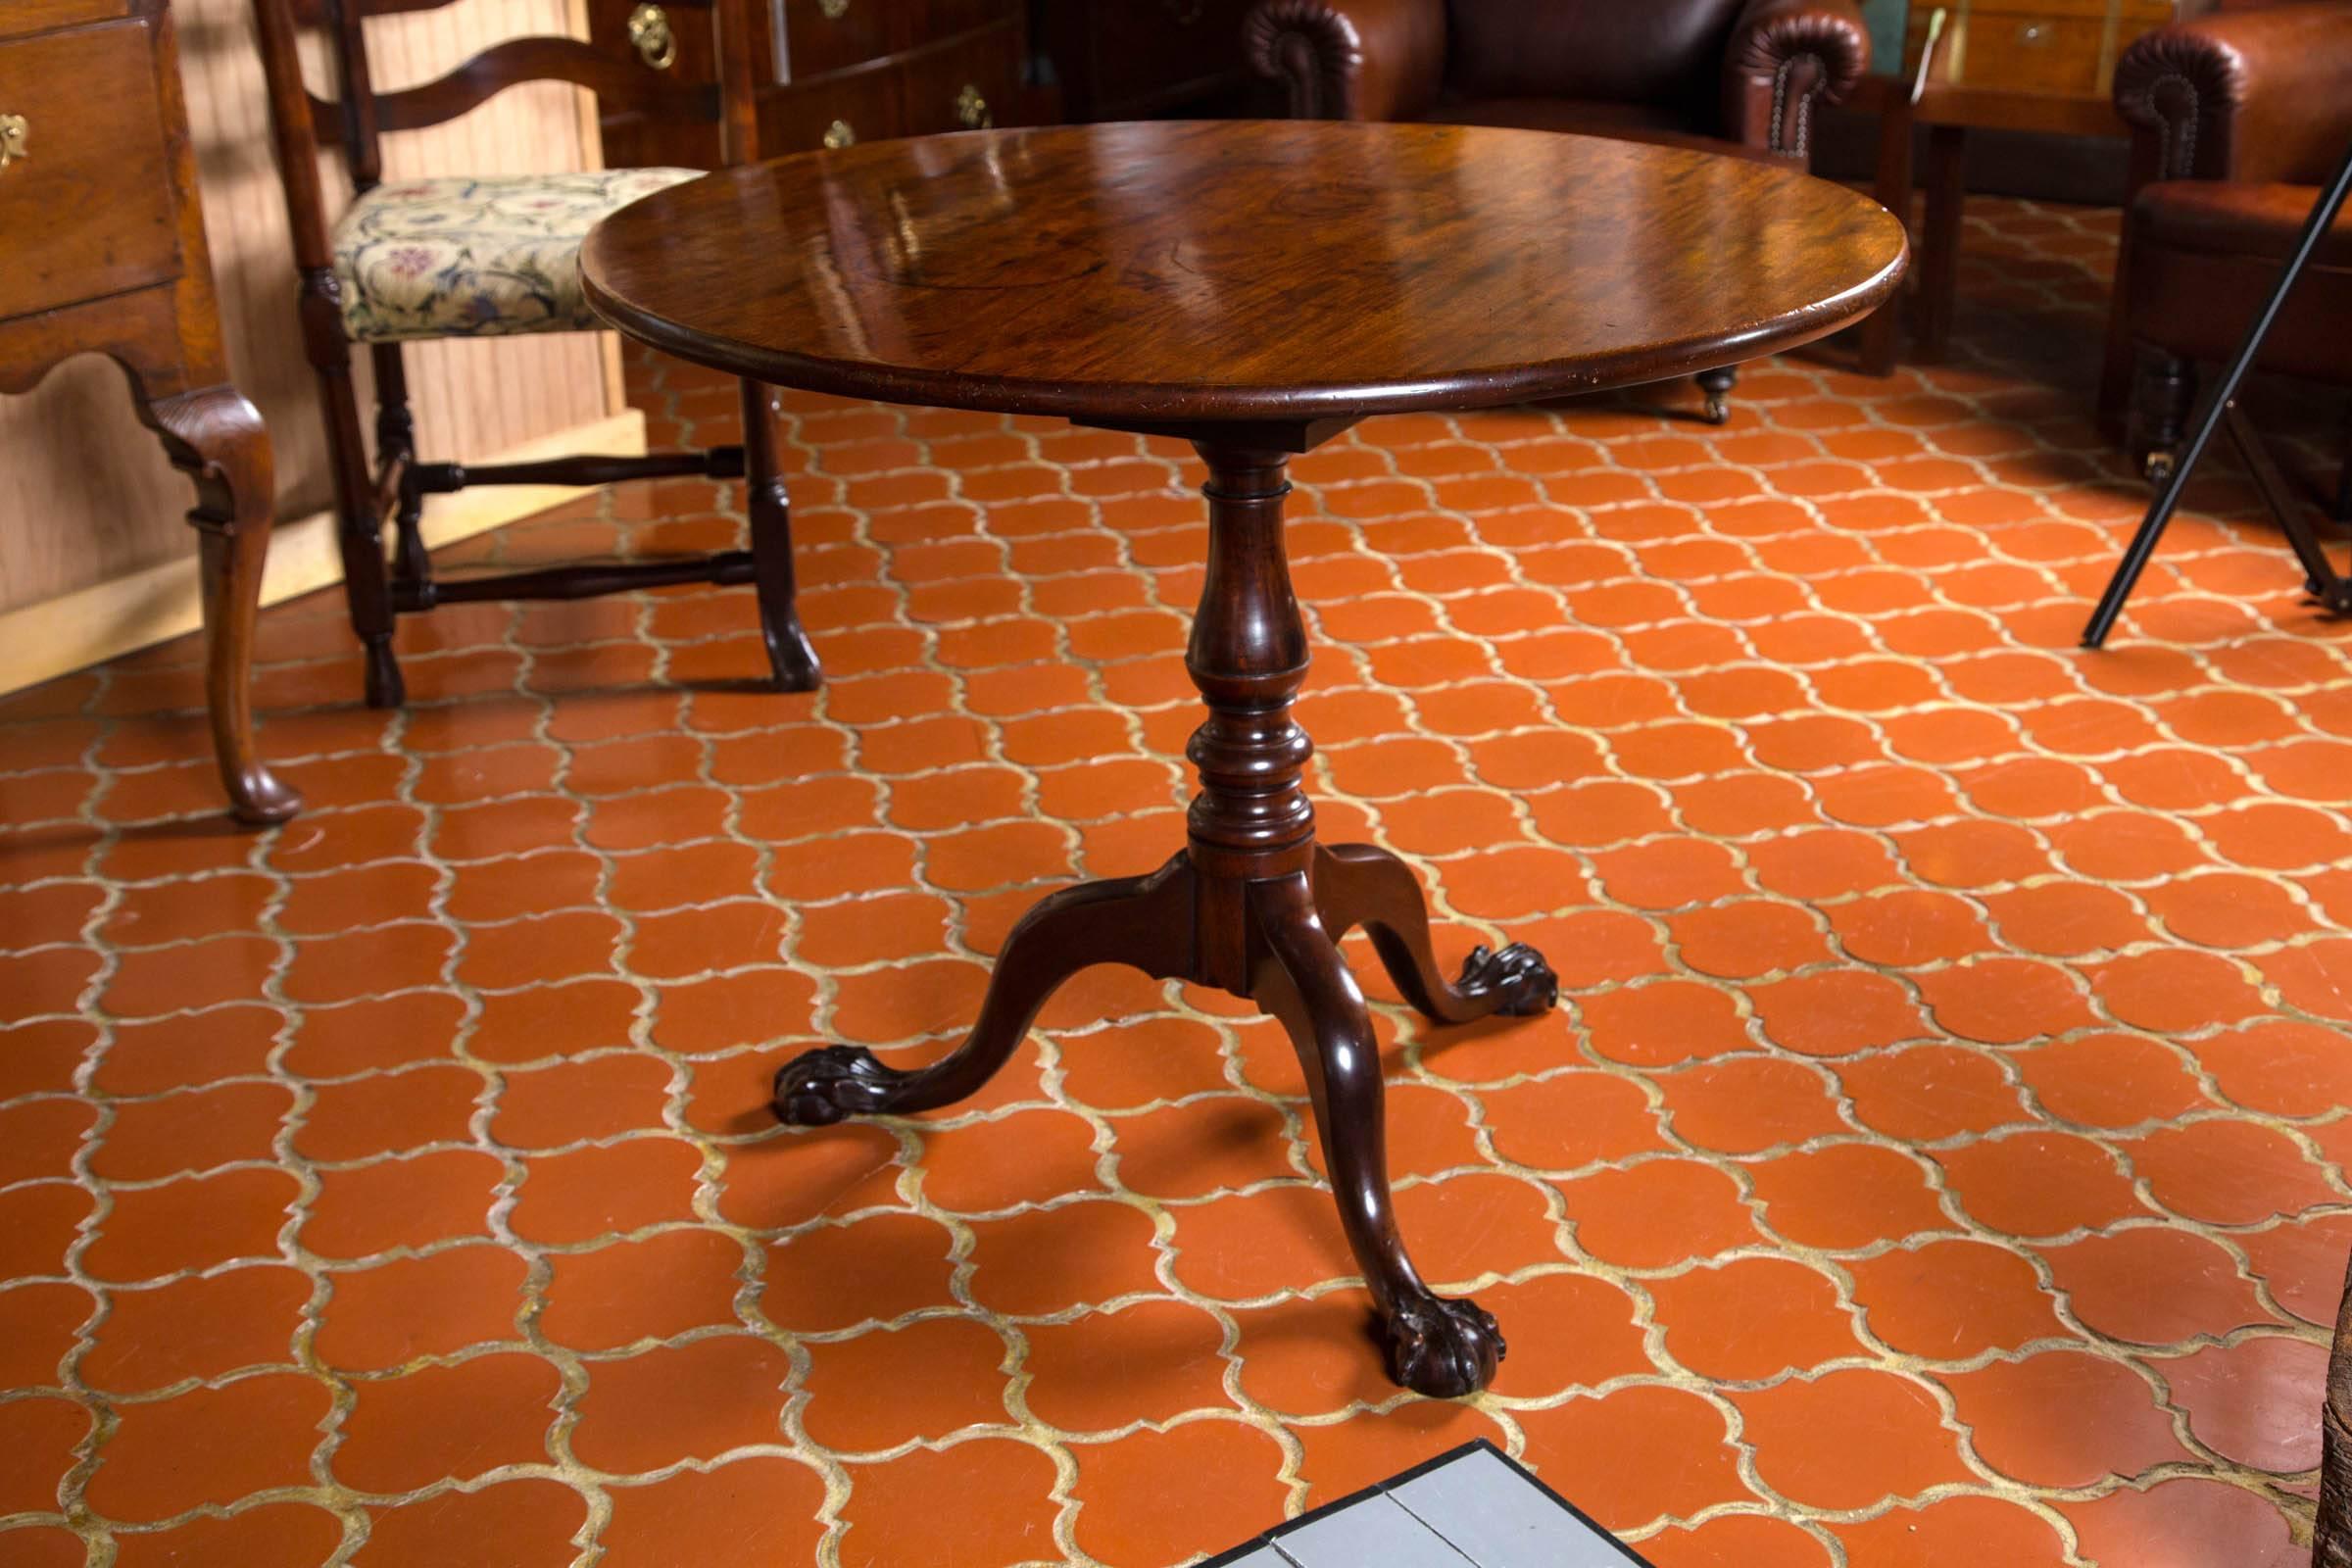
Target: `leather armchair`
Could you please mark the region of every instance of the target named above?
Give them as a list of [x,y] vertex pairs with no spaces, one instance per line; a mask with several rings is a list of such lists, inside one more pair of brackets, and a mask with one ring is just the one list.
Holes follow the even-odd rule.
[[[2233,7],[2161,28],[2134,41],[2118,61],[2114,81],[2115,107],[2134,130],[2133,180],[2118,262],[2100,408],[2112,431],[2131,402],[2130,440],[2159,469],[2180,441],[2194,396],[2197,364],[2230,357],[2273,285],[2325,182],[2352,143],[2352,0],[2298,0],[2294,3]],[[2330,231],[2265,346],[2262,368],[2352,384],[2352,212]]]
[[[1291,117],[1500,125],[1573,131],[1802,164],[1808,156],[1815,105],[1842,99],[1862,77],[1871,60],[1868,32],[1854,0],[1263,0],[1246,23],[1245,44],[1255,71],[1284,84]],[[1723,422],[1735,372],[1723,369],[1700,376],[1711,419]]]

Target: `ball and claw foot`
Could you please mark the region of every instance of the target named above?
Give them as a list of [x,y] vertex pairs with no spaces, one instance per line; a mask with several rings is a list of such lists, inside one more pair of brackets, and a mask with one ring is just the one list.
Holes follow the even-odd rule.
[[2161,486],[2170,480],[2177,465],[2176,455],[2170,448],[2157,448],[2147,453],[2143,465],[2145,477],[2152,483]]
[[1493,995],[1498,998],[1494,1012],[1508,1016],[1525,1017],[1541,1015],[1555,1006],[1559,990],[1556,977],[1542,955],[1524,944],[1513,943],[1496,952],[1481,946],[1472,950],[1455,984],[1456,991],[1477,996]]
[[1728,393],[1710,393],[1705,399],[1704,421],[1713,426],[1722,426],[1729,423],[1731,416],[1730,402]]
[[1490,1385],[1507,1348],[1494,1318],[1472,1300],[1426,1296],[1406,1302],[1391,1314],[1386,1325],[1386,1351],[1390,1376],[1397,1383],[1429,1397],[1447,1398],[1465,1396]]
[[771,1104],[778,1119],[787,1125],[812,1127],[834,1125],[849,1116],[888,1111],[906,1075],[881,1064],[871,1052],[859,1047],[832,1046],[808,1052],[786,1063],[776,1074]]

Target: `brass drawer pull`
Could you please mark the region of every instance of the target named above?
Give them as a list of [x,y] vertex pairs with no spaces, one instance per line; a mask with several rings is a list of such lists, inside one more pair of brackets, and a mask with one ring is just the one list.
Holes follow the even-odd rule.
[[29,159],[29,122],[22,116],[6,114],[0,116],[0,170],[5,170],[11,163]]
[[966,83],[956,97],[955,108],[957,122],[966,129],[990,128],[994,126],[993,114],[985,98],[976,84]]
[[857,140],[857,132],[846,121],[837,119],[830,123],[822,137],[822,146],[829,150],[840,150],[854,145]]
[[838,20],[845,15],[849,7],[850,0],[818,0],[818,9],[827,20]]
[[677,59],[677,43],[675,33],[665,10],[660,4],[638,4],[630,14],[627,24],[627,36],[646,66],[657,71],[667,71]]

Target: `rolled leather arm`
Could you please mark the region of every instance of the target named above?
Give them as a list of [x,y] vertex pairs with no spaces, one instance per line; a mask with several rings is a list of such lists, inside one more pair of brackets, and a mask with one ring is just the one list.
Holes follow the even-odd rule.
[[1847,96],[1869,68],[1871,53],[1868,28],[1854,0],[1750,0],[1734,27],[1726,57],[1724,79],[1724,129],[1730,138],[1799,160],[1808,157],[1813,111],[1817,102],[1838,103]]
[[2318,1],[2215,14],[2158,28],[2133,41],[2119,58],[2114,77],[2114,103],[2146,150],[2154,147],[2153,177],[2303,183],[2322,182],[2352,141],[2352,0]]
[[1256,72],[1286,84],[1290,118],[1384,121],[1412,118],[1433,105],[1440,91],[1446,55],[1445,0],[1263,0],[1245,22],[1245,47]]

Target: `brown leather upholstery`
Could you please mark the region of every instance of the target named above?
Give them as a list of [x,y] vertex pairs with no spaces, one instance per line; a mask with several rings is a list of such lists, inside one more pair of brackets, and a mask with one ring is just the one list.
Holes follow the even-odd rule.
[[1453,7],[1448,41],[1448,86],[1463,100],[1543,96],[1665,106],[1695,120],[1711,108],[1728,39],[1742,0],[1650,0],[1633,5],[1611,0],[1492,0]]
[[[2145,34],[2124,52],[2115,71],[2115,106],[2134,130],[2136,178],[2119,262],[2100,411],[2111,426],[2121,418],[2137,358],[2148,362],[2144,405],[2132,441],[2142,447],[2173,444],[2194,362],[2223,361],[2233,352],[2270,290],[2326,179],[2352,143],[2352,0],[2289,0],[2285,3],[2236,5]],[[2263,368],[2352,383],[2352,221],[2338,221],[2265,346]]]
[[1257,71],[1286,84],[1293,117],[1538,125],[1733,150],[1724,145],[1801,160],[1808,150],[1813,107],[1844,97],[1869,66],[1869,35],[1852,0],[1265,0],[1247,23],[1247,44]]
[[[2320,190],[2313,185],[2180,180],[2145,187],[2135,200],[2132,212],[2133,232],[2149,243],[2181,253],[2259,258],[2269,262],[2274,282],[2310,214]],[[2314,265],[2328,270],[2352,270],[2352,210],[2346,210],[2320,239]]]
[[1415,118],[1435,102],[1441,90],[1446,51],[1446,0],[1267,0],[1245,21],[1245,38],[1250,57],[1259,74],[1287,83],[1291,118],[1383,122]]
[[[2147,186],[2135,198],[2127,220],[2132,263],[2126,280],[2125,308],[2134,340],[2181,359],[2211,363],[2225,361],[2236,350],[2255,313],[2274,286],[2319,193],[2317,186],[2177,180]],[[2352,382],[2352,211],[2335,222],[2266,342],[2260,368],[2321,379]]]
[[2114,81],[2115,106],[2154,155],[2150,177],[2316,184],[2326,178],[2352,138],[2352,0],[2322,0],[2234,10],[2157,29],[2134,42],[2118,61]]

